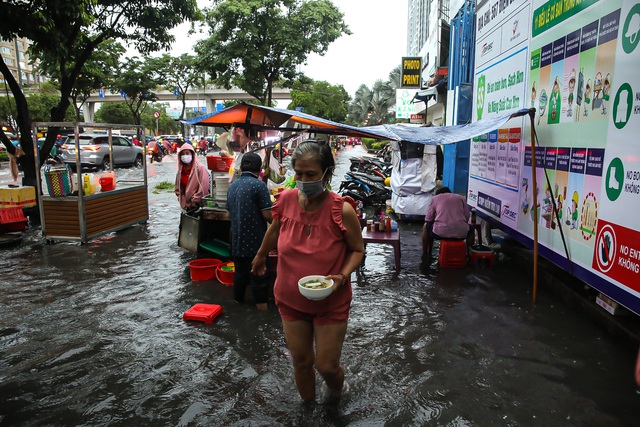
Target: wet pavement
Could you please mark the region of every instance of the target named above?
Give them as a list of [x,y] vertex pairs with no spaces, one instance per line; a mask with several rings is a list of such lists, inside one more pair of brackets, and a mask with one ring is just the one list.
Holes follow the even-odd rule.
[[[401,271],[396,275],[392,247],[370,243],[363,267],[354,274],[354,301],[342,359],[350,391],[338,402],[326,403],[319,381],[318,403],[302,406],[295,388],[291,364],[277,311],[259,312],[251,305],[234,304],[232,289],[215,281],[191,282],[187,265],[196,255],[177,246],[179,208],[173,192],[153,189],[161,181],[173,182],[176,168],[174,157],[149,166],[150,222],[99,238],[85,245],[74,243],[44,244],[37,229],[28,230],[21,245],[0,250],[0,425],[103,426],[161,425],[184,426],[633,426],[640,420],[640,397],[632,381],[636,351],[550,292],[539,292],[536,306],[531,305],[531,277],[505,257],[492,268],[439,270],[421,265],[420,223],[400,223],[402,250]],[[197,302],[221,304],[225,313],[212,324],[182,321],[182,313]],[[338,154],[339,171],[348,167],[348,156],[362,153],[360,146]],[[7,171],[2,164],[0,182],[6,182]],[[116,170],[119,178],[135,170]]]

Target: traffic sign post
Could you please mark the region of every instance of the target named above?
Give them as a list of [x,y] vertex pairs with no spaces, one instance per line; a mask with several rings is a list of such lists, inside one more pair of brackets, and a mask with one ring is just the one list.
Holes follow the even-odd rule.
[[156,135],[158,135],[158,120],[160,116],[160,115],[159,111],[154,111],[153,116],[155,118],[156,122]]

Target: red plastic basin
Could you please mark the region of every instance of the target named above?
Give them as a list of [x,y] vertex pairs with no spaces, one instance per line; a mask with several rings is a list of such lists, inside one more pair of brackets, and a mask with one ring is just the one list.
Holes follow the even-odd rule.
[[196,281],[201,281],[212,280],[216,278],[216,267],[222,263],[220,260],[211,258],[200,258],[189,262],[190,274],[191,280]]
[[235,272],[235,266],[233,262],[220,263],[216,268],[216,277],[219,282],[225,285],[229,286],[233,285],[233,283]]

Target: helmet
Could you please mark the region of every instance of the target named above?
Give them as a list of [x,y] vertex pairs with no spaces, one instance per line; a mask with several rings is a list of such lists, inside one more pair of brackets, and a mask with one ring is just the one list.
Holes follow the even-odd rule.
[[572,198],[572,201],[576,204],[574,205],[578,206],[579,200],[579,196],[577,191],[574,191]]

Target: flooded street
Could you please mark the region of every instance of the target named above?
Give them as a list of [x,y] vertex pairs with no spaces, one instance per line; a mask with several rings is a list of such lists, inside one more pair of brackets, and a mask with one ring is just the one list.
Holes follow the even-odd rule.
[[[313,405],[301,405],[277,310],[272,305],[267,313],[233,302],[232,289],[215,281],[191,282],[187,263],[197,256],[177,246],[180,210],[174,192],[154,189],[162,181],[173,182],[176,170],[175,157],[149,165],[150,222],[108,235],[85,244],[65,243],[45,244],[38,229],[30,229],[19,246],[0,249],[0,425],[21,426],[432,426],[634,426],[640,418],[640,397],[632,380],[636,352],[620,343],[584,315],[547,292],[539,292],[537,306],[531,306],[531,279],[505,260],[488,269],[429,270],[421,267],[421,223],[400,223],[403,268],[395,274],[392,246],[369,244],[363,267],[353,275],[353,305],[342,359],[350,391],[337,403],[325,403],[323,391]],[[212,325],[182,321],[182,313],[197,302],[220,304],[225,311]],[[363,154],[361,146],[338,153],[339,168],[332,186],[337,189],[352,155]],[[0,178],[5,186],[7,169],[3,163]],[[117,170],[118,179],[136,170]]]

